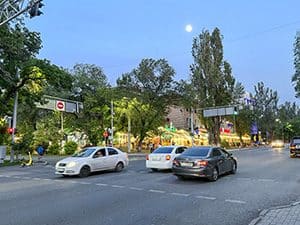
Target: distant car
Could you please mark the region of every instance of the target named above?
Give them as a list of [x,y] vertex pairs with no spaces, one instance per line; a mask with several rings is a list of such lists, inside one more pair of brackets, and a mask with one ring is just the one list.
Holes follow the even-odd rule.
[[296,136],[292,138],[290,144],[289,149],[290,147],[290,157],[292,158],[297,156],[300,155],[300,136]]
[[237,159],[232,156],[232,154],[223,149],[219,147],[207,146],[200,146],[198,147],[193,147],[189,148],[179,156],[174,159],[172,168],[173,172],[178,178],[195,177],[202,177],[207,178],[211,181],[216,181],[221,174],[230,173],[235,174],[237,170]]
[[118,172],[123,170],[124,167],[128,166],[128,155],[120,150],[116,148],[112,147],[106,147],[96,146],[94,147],[88,147],[70,157],[61,160],[56,163],[55,168],[56,173],[65,176],[78,175],[81,177],[85,177],[96,171],[109,170],[114,170]]
[[282,140],[275,140],[271,142],[271,147],[274,148],[284,148],[284,141]]
[[160,169],[172,169],[172,167],[173,161],[176,156],[178,156],[185,151],[187,147],[181,146],[161,146],[163,147],[159,147],[152,152],[151,154],[147,155],[146,160],[146,168],[149,168],[153,170],[154,171],[156,171]]

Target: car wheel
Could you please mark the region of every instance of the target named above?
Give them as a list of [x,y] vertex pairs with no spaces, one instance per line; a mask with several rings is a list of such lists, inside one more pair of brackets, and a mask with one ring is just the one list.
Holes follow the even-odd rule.
[[217,180],[219,175],[218,171],[216,167],[214,167],[213,170],[212,176],[208,178],[210,181],[216,181]]
[[123,170],[124,166],[122,162],[120,162],[116,165],[115,170],[117,172],[119,172]]
[[157,172],[159,170],[155,168],[151,168],[151,169],[153,172]]
[[181,175],[176,175],[179,180],[186,180],[186,177]]
[[83,166],[80,170],[79,176],[81,177],[85,177],[89,176],[91,171],[90,172],[90,167],[88,166]]
[[232,174],[236,174],[237,169],[237,165],[236,162],[233,162],[232,170],[229,172]]

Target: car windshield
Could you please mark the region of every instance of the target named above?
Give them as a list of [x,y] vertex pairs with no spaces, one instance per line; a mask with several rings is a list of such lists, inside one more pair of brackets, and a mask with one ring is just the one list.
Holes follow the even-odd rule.
[[87,157],[91,155],[96,149],[97,148],[87,148],[83,149],[83,150],[79,152],[74,154],[72,157]]
[[202,148],[192,147],[194,148],[190,148],[186,150],[181,154],[184,156],[198,156],[203,157],[207,156],[210,149],[211,148]]
[[153,153],[171,153],[173,149],[173,147],[160,147],[156,149]]

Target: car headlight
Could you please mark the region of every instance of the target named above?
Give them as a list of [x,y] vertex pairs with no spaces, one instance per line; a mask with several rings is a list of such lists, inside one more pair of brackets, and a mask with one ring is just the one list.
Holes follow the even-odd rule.
[[67,163],[66,167],[74,167],[76,164],[76,162],[71,162]]

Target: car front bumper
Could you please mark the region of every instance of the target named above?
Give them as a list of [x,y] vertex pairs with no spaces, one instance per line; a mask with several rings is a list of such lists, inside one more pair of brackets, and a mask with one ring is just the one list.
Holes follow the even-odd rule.
[[77,167],[56,167],[55,170],[55,174],[62,175],[78,175],[80,171]]

